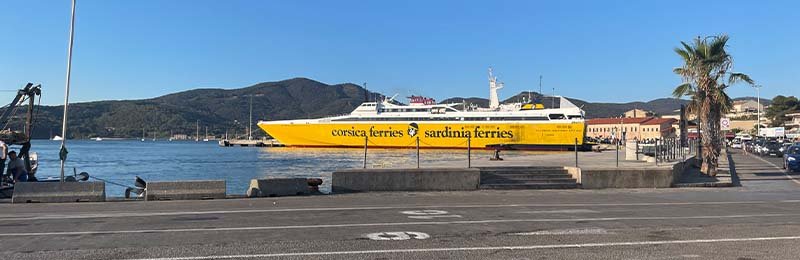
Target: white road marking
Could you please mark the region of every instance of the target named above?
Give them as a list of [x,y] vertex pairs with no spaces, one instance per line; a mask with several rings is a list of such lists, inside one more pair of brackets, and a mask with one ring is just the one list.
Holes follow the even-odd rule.
[[510,235],[524,236],[543,235],[594,235],[613,234],[613,232],[609,232],[608,230],[600,228],[585,228],[583,229],[563,229],[549,230],[545,230],[530,232],[511,233]]
[[267,226],[203,228],[161,229],[127,230],[83,231],[38,232],[14,233],[0,233],[0,237],[33,236],[56,236],[85,235],[116,234],[164,233],[193,232],[247,231],[266,230],[301,229],[336,228],[363,227],[388,226],[440,225],[474,224],[478,224],[540,222],[595,222],[618,221],[649,220],[667,220],[690,219],[724,219],[747,218],[756,218],[800,216],[800,214],[754,214],[752,215],[716,215],[694,216],[658,217],[615,217],[593,218],[567,218],[545,219],[501,219],[479,220],[445,221],[415,222],[360,223],[346,224],[293,225],[287,226]]
[[126,259],[129,260],[195,260],[218,259],[253,258],[282,257],[326,256],[345,255],[382,254],[439,252],[478,251],[517,250],[559,249],[611,247],[632,246],[666,245],[677,244],[723,243],[750,242],[778,241],[783,240],[800,240],[800,236],[788,236],[786,237],[768,237],[734,238],[704,239],[686,240],[648,241],[617,242],[599,243],[567,244],[533,245],[523,246],[498,246],[476,247],[431,248],[406,249],[370,250],[348,251],[314,252],[280,253],[264,254],[217,255],[211,256],[176,257],[156,258]]
[[537,214],[556,214],[563,213],[567,214],[576,213],[600,213],[600,211],[585,209],[570,209],[566,210],[553,210],[533,211],[522,211],[518,213]]
[[411,215],[407,218],[416,219],[424,219],[445,218],[460,218],[463,216],[453,214],[449,215],[445,215],[449,212],[442,210],[413,210],[411,211],[401,211],[402,214]]
[[412,210],[408,211],[402,211],[399,213],[410,215],[441,215],[448,214],[448,212],[443,210]]
[[36,213],[20,214],[22,213],[10,214],[0,214],[0,219],[7,221],[55,220],[74,219],[105,218],[151,217],[160,216],[196,215],[217,214],[263,213],[284,212],[314,212],[337,211],[364,210],[393,210],[413,208],[502,208],[529,207],[601,207],[624,206],[681,206],[704,205],[730,205],[753,204],[778,203],[800,203],[800,199],[796,201],[726,201],[704,202],[684,202],[640,203],[585,203],[563,204],[496,204],[448,205],[412,206],[362,207],[318,208],[263,209],[229,210],[207,211],[186,211],[164,212],[128,212],[114,213],[92,214],[79,213],[75,214],[57,214],[43,215]]
[[415,219],[426,219],[443,218],[462,218],[462,216],[460,215],[433,215],[431,216],[408,216],[408,218]]
[[780,167],[771,162],[759,157],[752,155],[750,155],[750,156],[768,164],[769,164],[786,175],[788,178],[797,184],[800,184],[800,180],[797,179],[790,175]]
[[427,233],[406,231],[404,232],[383,232],[366,234],[365,236],[370,239],[378,241],[389,241],[389,240],[393,241],[414,239],[421,240],[426,239],[431,237]]

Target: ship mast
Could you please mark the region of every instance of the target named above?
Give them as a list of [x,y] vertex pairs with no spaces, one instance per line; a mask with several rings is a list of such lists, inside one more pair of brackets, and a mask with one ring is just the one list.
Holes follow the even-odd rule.
[[76,0],[73,0],[72,3],[71,14],[70,31],[69,36],[68,57],[65,90],[63,119],[62,126],[62,137],[60,150],[59,154],[60,160],[60,182],[65,182],[64,172],[65,164],[67,156],[66,139],[67,141],[67,116],[69,95],[71,76],[71,72],[72,54],[74,39],[75,12],[76,8]]

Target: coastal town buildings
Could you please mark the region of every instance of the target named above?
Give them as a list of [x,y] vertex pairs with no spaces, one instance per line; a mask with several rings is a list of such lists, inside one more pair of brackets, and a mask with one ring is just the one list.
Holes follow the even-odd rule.
[[796,139],[800,138],[800,111],[795,111],[797,112],[786,114],[786,117],[791,119],[785,122],[784,125],[786,129],[785,133],[788,138]]
[[627,118],[639,118],[654,117],[655,113],[654,112],[640,109],[634,109],[627,111],[624,113],[624,117]]
[[635,118],[599,118],[587,120],[587,137],[599,139],[620,139],[623,132],[626,140],[652,140],[678,136],[677,125],[678,120],[671,118],[645,117],[639,117]]

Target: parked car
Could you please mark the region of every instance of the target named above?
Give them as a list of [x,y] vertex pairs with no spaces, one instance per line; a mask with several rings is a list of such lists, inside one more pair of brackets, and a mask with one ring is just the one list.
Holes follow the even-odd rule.
[[736,149],[742,149],[743,147],[742,141],[739,139],[735,139],[732,141],[731,148]]
[[780,150],[781,146],[782,145],[774,141],[771,141],[766,143],[762,149],[761,155],[764,156],[772,156],[781,157],[784,155],[783,154]]
[[789,142],[785,142],[787,143],[782,143],[781,146],[780,151],[783,153],[785,153],[789,147],[791,147],[793,144]]
[[783,156],[784,160],[783,168],[791,172],[795,172],[800,171],[800,145],[791,145],[786,151]]

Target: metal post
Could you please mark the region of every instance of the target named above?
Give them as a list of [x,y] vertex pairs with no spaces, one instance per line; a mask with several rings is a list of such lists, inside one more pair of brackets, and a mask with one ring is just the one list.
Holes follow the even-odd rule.
[[659,141],[657,138],[655,141],[655,162],[656,166],[658,165],[659,157]]
[[66,158],[67,151],[66,146],[67,134],[66,136],[67,128],[68,101],[69,96],[71,76],[71,68],[72,54],[74,39],[75,9],[76,11],[76,0],[72,0],[71,17],[70,31],[68,51],[68,59],[66,80],[65,87],[64,107],[62,127],[62,139],[60,151],[60,181],[64,183],[64,170]]
[[368,138],[369,137],[365,136],[364,154],[363,168],[366,169],[367,167],[367,160],[368,142]]
[[416,137],[416,142],[417,162],[417,168],[420,168],[420,148],[419,144],[420,144],[419,136]]
[[471,168],[471,138],[468,134],[467,139],[467,154],[468,168]]
[[579,139],[575,138],[575,143],[574,147],[575,155],[575,167],[578,168],[578,140]]
[[636,161],[639,161],[639,143],[638,138],[635,142],[636,144],[635,151],[636,157]]
[[616,146],[616,167],[619,167],[619,147],[620,149],[619,141],[617,140],[615,140]]

